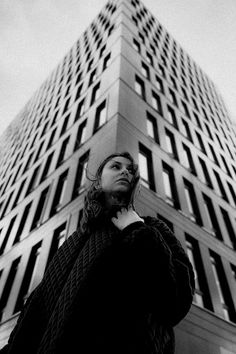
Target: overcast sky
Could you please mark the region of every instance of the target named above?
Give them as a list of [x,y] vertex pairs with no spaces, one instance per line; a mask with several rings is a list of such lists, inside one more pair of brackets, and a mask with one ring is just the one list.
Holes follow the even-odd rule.
[[[97,15],[108,0],[0,0],[0,7],[0,135],[35,92]],[[144,4],[210,77],[215,82],[223,97],[232,119],[236,123],[236,0],[143,0]]]

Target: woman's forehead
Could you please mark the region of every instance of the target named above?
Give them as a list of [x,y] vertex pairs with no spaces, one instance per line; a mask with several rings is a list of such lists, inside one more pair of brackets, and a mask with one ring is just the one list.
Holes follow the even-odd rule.
[[121,164],[129,166],[130,165],[132,165],[132,161],[131,163],[130,159],[127,158],[122,156],[118,156],[114,157],[106,163],[109,164],[110,162],[110,164],[114,162],[117,162]]

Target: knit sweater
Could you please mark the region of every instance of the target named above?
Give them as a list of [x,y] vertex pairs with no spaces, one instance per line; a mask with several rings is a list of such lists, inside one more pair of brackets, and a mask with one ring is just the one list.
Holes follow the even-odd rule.
[[151,217],[144,217],[144,222],[134,222],[121,231],[110,222],[88,235],[75,232],[66,240],[56,253],[47,270],[41,282],[29,297],[7,344],[0,353],[51,354],[69,353],[90,354],[100,353],[107,354],[174,354],[174,338],[173,327],[185,317],[191,306],[194,288],[194,277],[192,267],[180,243],[166,225],[158,219]]

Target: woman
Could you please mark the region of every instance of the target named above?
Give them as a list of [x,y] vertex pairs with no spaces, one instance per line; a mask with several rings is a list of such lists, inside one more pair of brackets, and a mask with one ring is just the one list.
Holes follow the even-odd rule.
[[41,282],[29,298],[10,337],[8,345],[3,348],[2,353],[68,353],[91,354],[99,353],[108,354],[174,354],[174,342],[173,327],[185,317],[191,306],[194,284],[194,278],[191,265],[179,242],[164,223],[154,217],[140,217],[134,207],[134,196],[138,186],[139,178],[138,167],[128,152],[110,155],[101,163],[86,195],[80,229],[71,235],[59,249],[50,264]]

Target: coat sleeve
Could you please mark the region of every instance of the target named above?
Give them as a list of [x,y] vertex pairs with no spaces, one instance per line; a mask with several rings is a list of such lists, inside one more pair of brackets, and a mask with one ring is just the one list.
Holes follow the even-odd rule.
[[151,217],[146,217],[145,223],[137,222],[131,224],[122,230],[120,238],[124,254],[123,260],[126,260],[126,274],[129,278],[129,282],[135,291],[139,304],[146,311],[155,314],[159,322],[170,326],[174,326],[184,318],[190,309],[194,292],[194,273],[190,262],[180,243],[168,227],[161,221]]

